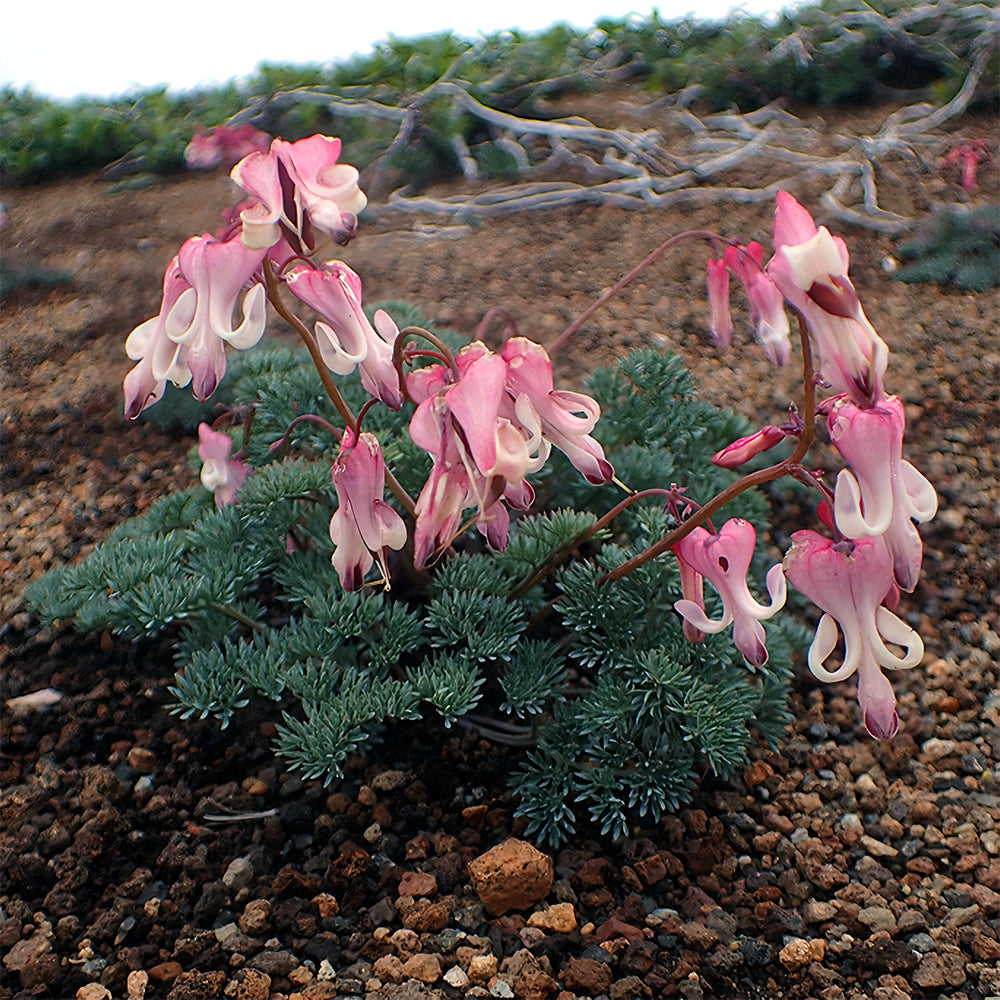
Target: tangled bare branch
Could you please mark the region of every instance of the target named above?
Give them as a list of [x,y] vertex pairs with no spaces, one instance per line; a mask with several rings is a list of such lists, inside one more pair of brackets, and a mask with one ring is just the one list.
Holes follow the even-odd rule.
[[[320,89],[303,89],[275,95],[264,105],[248,109],[232,121],[260,120],[270,108],[284,110],[297,103],[321,104],[332,116],[398,123],[396,133],[376,162],[367,168],[375,191],[389,192],[382,203],[369,206],[375,215],[392,210],[469,219],[583,203],[635,208],[768,199],[777,188],[797,179],[823,179],[826,188],[820,197],[837,220],[893,235],[911,228],[915,220],[886,210],[878,201],[878,179],[894,183],[893,161],[917,162],[923,170],[940,160],[950,137],[938,130],[968,109],[997,49],[997,11],[985,6],[947,2],[904,10],[889,18],[870,8],[834,16],[821,11],[825,35],[818,35],[814,25],[799,27],[770,53],[769,59],[789,58],[805,66],[823,52],[854,50],[864,32],[875,31],[905,47],[914,43],[910,31],[948,13],[973,39],[966,49],[969,69],[960,90],[943,106],[916,104],[893,111],[870,136],[827,134],[819,150],[815,131],[776,102],[744,115],[735,111],[699,117],[691,108],[701,89],[692,86],[644,108],[624,106],[633,120],[654,120],[663,127],[639,131],[600,127],[584,118],[533,118],[490,106],[491,82],[477,85],[478,98],[458,72],[476,58],[476,45],[461,53],[438,80],[394,107],[372,96],[334,96]],[[392,159],[401,149],[414,147],[431,130],[468,183],[478,186],[496,174],[496,157],[508,165],[504,173],[517,181],[447,198],[432,198],[406,187],[393,191]],[[642,70],[633,55],[616,49],[586,71],[597,78],[626,78]],[[758,164],[759,188],[727,185],[728,174]],[[534,84],[533,99],[567,85],[565,78]],[[513,108],[509,91],[497,91],[497,98]],[[790,177],[776,175],[784,164],[794,172]],[[483,162],[487,150],[493,150],[494,165]]]

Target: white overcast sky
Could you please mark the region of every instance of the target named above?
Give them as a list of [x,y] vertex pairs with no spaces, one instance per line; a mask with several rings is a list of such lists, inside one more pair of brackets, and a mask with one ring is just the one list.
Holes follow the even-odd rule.
[[391,35],[410,37],[448,30],[467,37],[512,28],[535,32],[561,20],[584,29],[601,17],[648,16],[655,6],[666,21],[689,14],[708,19],[723,19],[734,7],[758,14],[788,6],[791,0],[662,0],[658,4],[619,0],[440,0],[334,0],[305,3],[288,0],[245,0],[241,3],[215,0],[172,0],[166,3],[144,3],[139,0],[19,0],[9,3],[0,18],[0,82],[21,89],[30,85],[38,94],[60,98],[87,95],[104,97],[166,84],[178,91],[220,83],[249,74],[260,62],[323,63],[370,51],[375,43]]

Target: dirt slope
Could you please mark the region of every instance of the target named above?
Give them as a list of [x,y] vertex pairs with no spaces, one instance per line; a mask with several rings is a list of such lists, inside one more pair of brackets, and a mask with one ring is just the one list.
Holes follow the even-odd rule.
[[[981,997],[999,992],[1000,843],[996,842],[1000,748],[997,470],[998,298],[893,281],[883,269],[895,246],[886,236],[830,223],[849,243],[854,281],[870,319],[894,352],[887,386],[907,403],[909,458],[938,486],[942,512],[925,530],[925,576],[902,609],[926,637],[925,663],[897,681],[903,729],[896,741],[880,747],[861,735],[850,684],[821,689],[803,679],[793,732],[782,756],[761,751],[743,780],[703,790],[693,809],[613,846],[587,834],[556,858],[556,885],[547,902],[570,902],[581,930],[528,933],[519,915],[491,921],[477,907],[465,864],[518,828],[501,780],[512,764],[502,749],[418,732],[400,738],[376,761],[359,760],[342,786],[325,790],[281,773],[267,751],[268,720],[222,738],[208,726],[184,726],[165,711],[171,669],[164,651],[35,627],[20,595],[26,581],[91,549],[117,521],[192,480],[185,459],[191,440],[120,420],[125,334],[158,309],[163,267],[187,235],[213,230],[234,192],[221,175],[190,175],[115,189],[91,176],[8,192],[2,255],[9,268],[43,266],[69,275],[65,287],[19,290],[4,300],[2,317],[3,503],[0,610],[4,698],[52,685],[65,696],[48,712],[1,718],[0,995],[70,996],[94,979],[124,997],[128,971],[150,973],[148,997],[372,995],[382,997],[485,995],[475,989],[400,971],[413,953],[470,971],[462,943],[506,971],[517,996],[613,996]],[[404,298],[434,321],[471,334],[489,307],[502,304],[526,335],[546,342],[662,239],[688,227],[767,242],[773,206],[730,205],[637,212],[585,205],[475,222],[382,214],[342,254],[364,279],[366,301]],[[761,357],[738,311],[736,344],[720,358],[707,342],[701,254],[684,249],[664,259],[587,324],[559,361],[568,383],[634,346],[667,346],[684,356],[705,396],[768,422],[784,411],[794,391],[794,372],[776,373]],[[956,183],[913,164],[882,190],[884,208],[913,214],[930,199],[969,200]],[[433,876],[439,910],[410,917],[399,880],[414,870]],[[866,129],[871,119],[825,115],[810,121],[820,148],[826,135]],[[792,190],[824,222],[816,179]],[[407,771],[407,787],[373,792],[386,769]],[[227,809],[263,815],[229,825],[204,818]],[[972,201],[987,202],[998,189],[995,163]],[[591,103],[585,109],[599,124],[614,124],[616,108]],[[817,941],[801,961],[785,948],[791,938]],[[990,125],[969,118],[955,128],[982,135]],[[730,184],[759,181],[753,165]],[[325,958],[337,979],[318,979]]]

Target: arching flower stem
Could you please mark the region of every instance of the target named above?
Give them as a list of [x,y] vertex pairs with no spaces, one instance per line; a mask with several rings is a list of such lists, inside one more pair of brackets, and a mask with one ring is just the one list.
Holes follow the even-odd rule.
[[440,338],[426,329],[411,324],[400,331],[395,343],[393,353],[393,364],[398,374],[401,393],[406,402],[416,403],[407,388],[403,370],[403,366],[405,351],[405,337],[410,336],[417,336],[427,341],[436,348],[437,352],[416,352],[420,355],[430,355],[438,358],[449,367],[454,381],[458,382],[462,378],[452,351]]
[[293,419],[286,429],[285,434],[269,446],[269,451],[273,452],[288,446],[292,430],[301,423],[307,422],[315,424],[326,430],[339,441],[342,435],[341,431],[324,418],[314,414],[303,414]]
[[522,597],[557,567],[568,553],[594,536],[609,524],[620,514],[635,502],[653,496],[664,496],[669,498],[675,495],[675,489],[652,488],[641,491],[633,491],[613,508],[602,516],[584,532],[562,549],[551,554],[543,564],[537,567],[528,575],[511,591],[510,596],[512,600]]
[[518,327],[515,320],[506,309],[500,306],[493,306],[487,311],[478,324],[473,340],[485,340],[488,329],[495,318],[502,318],[505,324],[501,337],[502,341],[519,335]]
[[[326,392],[346,425],[357,435],[359,431],[358,421],[336,386],[329,370],[324,363],[317,343],[313,335],[298,318],[285,305],[281,296],[281,285],[271,268],[269,260],[265,259],[263,266],[263,271],[268,298],[278,314],[294,329],[305,345],[316,368]],[[416,508],[413,500],[390,471],[385,469],[386,483],[410,516],[416,518]]]
[[803,360],[804,399],[803,404],[803,428],[794,452],[782,462],[748,474],[719,493],[675,529],[664,536],[660,541],[604,575],[601,580],[603,584],[622,578],[665,552],[670,551],[678,542],[737,496],[749,489],[788,475],[794,475],[808,451],[814,438],[816,376],[814,371],[807,328],[803,320],[799,316],[799,329]]
[[637,265],[600,296],[550,343],[545,347],[550,357],[595,313],[644,271],[678,243],[687,239],[700,239],[715,245],[734,246],[736,242],[709,231],[692,230],[671,237],[662,243]]

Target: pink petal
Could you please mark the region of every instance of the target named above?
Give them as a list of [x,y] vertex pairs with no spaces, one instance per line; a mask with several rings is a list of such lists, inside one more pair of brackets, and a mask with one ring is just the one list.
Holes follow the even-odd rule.
[[708,260],[707,265],[707,281],[708,297],[711,310],[710,331],[717,348],[723,352],[731,345],[733,326],[729,303],[729,271],[725,260]]
[[815,224],[809,212],[797,202],[795,198],[785,191],[777,191],[774,233],[774,244],[776,248],[785,245],[802,243],[812,238],[817,232]]

